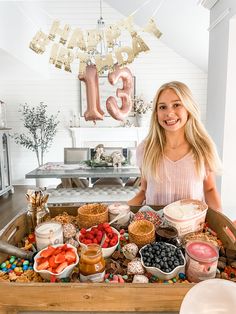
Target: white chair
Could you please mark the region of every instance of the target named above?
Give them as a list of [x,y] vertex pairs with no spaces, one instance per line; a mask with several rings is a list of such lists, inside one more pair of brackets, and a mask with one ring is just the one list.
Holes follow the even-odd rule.
[[84,160],[89,160],[90,158],[90,152],[89,148],[64,148],[64,163],[67,164],[73,164],[78,163]]

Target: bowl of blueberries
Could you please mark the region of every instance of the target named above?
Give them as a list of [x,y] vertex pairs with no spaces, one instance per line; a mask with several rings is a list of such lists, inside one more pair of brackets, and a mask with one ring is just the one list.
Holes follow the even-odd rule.
[[148,272],[162,280],[168,280],[175,277],[180,273],[185,273],[185,269],[186,261],[183,254],[181,250],[175,246],[171,244],[163,242],[154,242],[156,243],[148,244],[141,248],[139,252],[141,256],[141,261],[143,266],[146,270]]

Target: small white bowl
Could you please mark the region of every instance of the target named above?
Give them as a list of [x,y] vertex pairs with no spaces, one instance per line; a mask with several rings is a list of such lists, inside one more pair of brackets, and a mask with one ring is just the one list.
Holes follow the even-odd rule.
[[[141,262],[143,266],[146,270],[148,272],[162,280],[168,280],[175,277],[180,273],[185,273],[185,270],[186,260],[181,250],[181,257],[183,258],[184,262],[184,264],[176,267],[172,271],[168,273],[164,272],[160,269],[156,267],[151,267],[145,266],[143,259],[142,253],[141,252],[147,245],[140,249],[139,251],[141,258]],[[165,243],[169,246],[171,246],[177,248],[177,247],[171,244],[167,243]]]
[[[43,249],[36,254],[34,258],[34,263],[33,267],[35,272],[39,273],[42,278],[46,280],[50,280],[52,276],[58,279],[67,278],[70,276],[74,268],[78,263],[79,261],[79,257],[77,253],[77,249],[73,246],[69,244],[67,244],[68,249],[69,248],[72,248],[74,252],[76,257],[76,261],[68,266],[61,272],[57,274],[51,272],[47,270],[38,270],[37,267],[38,266],[37,259],[41,257],[40,255],[42,251],[43,251],[48,248],[45,248]],[[55,245],[50,245],[55,248],[65,245],[63,244],[59,244]]]
[[[111,247],[107,248],[102,248],[102,253],[104,258],[107,258],[111,256],[114,252],[119,244],[120,236],[120,232],[119,234],[118,230],[113,227],[110,228],[114,231],[112,232],[116,233],[118,235],[118,239],[117,244]],[[86,244],[82,243],[79,239],[81,234],[79,231],[79,237],[77,239],[81,247],[86,247]],[[89,231],[93,228],[92,227],[88,229],[85,230]]]

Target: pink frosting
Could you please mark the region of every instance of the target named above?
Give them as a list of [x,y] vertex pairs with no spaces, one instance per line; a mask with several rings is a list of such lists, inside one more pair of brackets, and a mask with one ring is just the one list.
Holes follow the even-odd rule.
[[188,254],[193,258],[199,260],[206,260],[210,259],[210,260],[218,258],[218,253],[216,248],[210,244],[206,242],[198,241],[194,241],[196,242],[189,243],[186,248]]

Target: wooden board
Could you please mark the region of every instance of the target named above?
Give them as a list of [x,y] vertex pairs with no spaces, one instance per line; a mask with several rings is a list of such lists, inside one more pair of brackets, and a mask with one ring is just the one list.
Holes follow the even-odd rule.
[[[110,284],[102,283],[98,284],[78,283],[10,283],[0,282],[0,313],[16,313],[19,311],[85,311],[108,312],[119,311],[131,312],[148,311],[158,312],[179,311],[183,299],[185,295],[194,284],[160,284],[156,283],[144,284],[134,284],[130,283],[120,284]],[[211,228],[217,232],[225,246],[231,250],[236,250],[236,245],[235,240],[224,231],[226,226],[236,238],[236,230],[234,225],[228,218],[221,214],[209,209],[207,216],[207,220]],[[22,212],[11,221],[0,233],[0,238],[14,244],[18,243],[26,233],[26,213]],[[54,216],[65,211],[73,215],[77,215],[77,207],[65,207],[62,206],[50,208],[51,216]],[[0,253],[0,262],[7,257]],[[135,212],[140,208],[136,207],[131,209]]]

